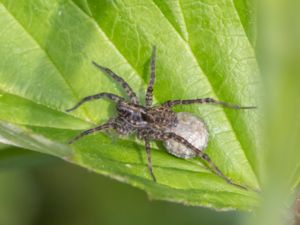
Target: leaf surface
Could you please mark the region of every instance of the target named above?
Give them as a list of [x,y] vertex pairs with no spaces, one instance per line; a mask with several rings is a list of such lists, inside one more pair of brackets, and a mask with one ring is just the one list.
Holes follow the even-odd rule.
[[[166,153],[162,145],[153,143],[153,165],[158,183],[153,182],[148,172],[145,150],[142,142],[132,137],[116,137],[109,134],[99,134],[88,136],[70,147],[66,144],[68,140],[83,130],[104,122],[115,114],[115,105],[105,100],[85,104],[77,110],[69,114],[65,113],[65,109],[72,107],[83,97],[102,92],[110,92],[121,95],[126,94],[115,82],[99,71],[91,64],[92,60],[110,68],[124,78],[144,101],[145,89],[149,79],[149,67],[152,45],[157,45],[157,78],[154,91],[155,105],[170,99],[187,99],[210,97],[242,105],[256,105],[257,85],[259,81],[258,69],[253,46],[246,33],[235,4],[230,0],[174,1],[136,1],[56,0],[52,1],[26,0],[15,2],[11,0],[0,0],[0,55],[4,56],[0,63],[0,134],[2,142],[57,156],[96,172],[110,176],[145,190],[153,198],[223,209],[239,209],[248,210],[257,205],[258,197],[256,193],[244,190],[228,184],[224,180],[210,172],[199,159],[186,160],[176,158]],[[258,173],[257,132],[259,125],[256,110],[239,111],[208,105],[192,105],[194,106],[177,107],[175,111],[189,111],[204,119],[208,126],[210,134],[210,143],[206,151],[225,174],[236,182],[255,189],[259,188],[257,173]]]

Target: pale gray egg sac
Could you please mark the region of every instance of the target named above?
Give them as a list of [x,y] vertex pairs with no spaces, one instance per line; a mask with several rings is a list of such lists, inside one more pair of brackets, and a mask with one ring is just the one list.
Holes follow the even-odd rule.
[[[177,126],[168,129],[167,132],[172,132],[186,139],[190,143],[196,147],[200,150],[204,150],[207,147],[209,138],[209,133],[206,125],[203,120],[196,116],[190,113],[184,112],[178,112],[177,115],[178,122]],[[197,156],[197,153],[191,149],[180,143],[171,139],[168,140],[163,143],[169,153],[176,156],[180,158],[192,158]]]

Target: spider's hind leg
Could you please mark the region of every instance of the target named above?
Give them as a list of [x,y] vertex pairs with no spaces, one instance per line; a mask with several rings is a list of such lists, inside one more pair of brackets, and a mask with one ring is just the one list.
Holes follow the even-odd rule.
[[148,168],[151,176],[154,182],[156,182],[156,178],[154,174],[152,165],[151,150],[150,141],[147,139],[145,139],[145,145],[146,149],[147,157]]
[[208,155],[193,145],[184,138],[174,133],[163,133],[160,138],[163,140],[166,140],[171,139],[187,147],[188,148],[193,150],[197,155],[199,157],[206,161],[206,162],[211,170],[216,174],[221,177],[228,183],[246,190],[249,189],[246,187],[235,183],[228,177],[227,177],[211,159]]

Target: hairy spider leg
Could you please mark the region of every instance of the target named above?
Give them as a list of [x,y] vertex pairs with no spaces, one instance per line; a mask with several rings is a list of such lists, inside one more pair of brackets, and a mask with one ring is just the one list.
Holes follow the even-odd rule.
[[156,182],[156,180],[153,170],[152,164],[151,149],[151,145],[149,140],[147,139],[143,139],[145,140],[145,144],[147,156],[147,163],[149,171],[152,177],[154,182]]
[[73,143],[79,139],[87,135],[104,130],[112,128],[114,128],[114,125],[112,121],[111,121],[109,122],[108,122],[99,126],[86,130],[81,133],[80,134],[69,141],[68,144],[72,144]]
[[130,86],[123,78],[119,76],[111,70],[109,68],[105,67],[102,66],[93,61],[92,62],[93,64],[104,73],[110,76],[111,77],[121,85],[129,97],[132,103],[136,104],[140,104],[138,98],[136,94]]
[[172,107],[176,105],[180,105],[197,104],[212,104],[221,105],[228,108],[239,109],[254,109],[258,107],[254,106],[241,106],[230,103],[225,102],[221,101],[218,101],[212,98],[201,98],[199,99],[178,100],[170,100],[162,104],[165,106]]
[[[150,107],[152,106],[153,96],[153,89],[155,81],[156,73],[156,46],[153,46],[152,50],[151,65],[151,77],[147,88],[146,95],[146,107]],[[152,161],[151,152],[151,145],[149,139],[146,138],[144,139],[145,143],[146,150],[147,156],[147,163],[150,174],[151,175],[154,182],[156,182],[156,178],[153,171]]]
[[155,81],[156,75],[156,46],[153,46],[152,52],[151,63],[151,77],[147,88],[146,97],[146,107],[150,107],[152,106],[153,96],[153,89]]
[[186,147],[191,149],[196,152],[197,155],[207,162],[209,166],[217,175],[221,177],[225,180],[230,184],[234,185],[247,190],[248,188],[246,187],[235,183],[229,178],[216,166],[208,155],[190,143],[184,138],[174,133],[170,132],[166,133],[161,134],[159,138],[160,138],[165,141],[169,139],[171,139],[177,142],[186,146]]
[[66,110],[66,112],[70,112],[76,109],[80,106],[86,102],[94,100],[103,98],[107,98],[117,103],[121,102],[119,101],[124,101],[124,98],[121,97],[111,93],[102,92],[104,93],[101,93],[90,96],[85,97],[73,107],[69,109]]

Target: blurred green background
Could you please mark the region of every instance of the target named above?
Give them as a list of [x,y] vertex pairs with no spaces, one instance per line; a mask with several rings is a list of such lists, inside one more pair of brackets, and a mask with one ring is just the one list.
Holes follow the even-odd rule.
[[[243,219],[247,217],[247,213],[238,212],[234,211],[230,212],[219,212],[209,209],[197,207],[186,206],[168,202],[150,200],[144,191],[135,188],[111,179],[91,172],[56,158],[25,150],[17,149],[9,147],[0,151],[0,156],[1,160],[0,167],[0,225],[50,225],[54,224],[59,225],[92,225],[96,224],[115,225],[133,225],[138,224],[149,225],[154,224],[158,225],[163,224],[190,224],[235,225],[240,224]],[[14,151],[16,157],[5,159],[5,151]]]

